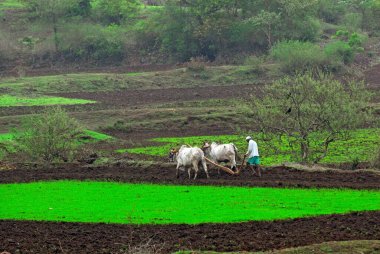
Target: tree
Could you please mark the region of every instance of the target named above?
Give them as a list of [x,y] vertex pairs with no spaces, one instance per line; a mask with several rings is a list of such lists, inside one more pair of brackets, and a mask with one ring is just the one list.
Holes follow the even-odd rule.
[[78,148],[78,139],[82,132],[82,130],[78,122],[72,118],[60,107],[54,107],[45,110],[42,114],[32,116],[25,118],[20,129],[15,130],[14,135],[20,150],[26,153],[32,160],[42,160],[48,162],[60,160],[66,161],[70,159]]
[[280,18],[280,14],[274,12],[270,12],[263,10],[259,13],[259,14],[255,16],[248,19],[247,22],[251,23],[260,30],[262,30],[263,31],[265,35],[267,40],[268,48],[271,48],[273,43],[273,31],[278,24],[279,24]]
[[58,22],[60,18],[68,14],[73,7],[78,5],[78,0],[31,0],[26,2],[29,8],[39,17],[46,20],[52,24],[54,36],[55,51],[58,52],[59,48],[58,29]]
[[300,75],[293,77],[287,77],[278,81],[266,88],[264,99],[251,101],[250,105],[253,111],[257,125],[266,133],[273,133],[286,136],[293,147],[299,151],[299,156],[304,162],[309,161],[318,162],[326,156],[330,144],[349,135],[349,130],[357,128],[361,126],[371,119],[371,113],[368,106],[370,95],[365,89],[364,83],[351,82],[346,86],[328,75],[320,74],[314,76],[310,73]]

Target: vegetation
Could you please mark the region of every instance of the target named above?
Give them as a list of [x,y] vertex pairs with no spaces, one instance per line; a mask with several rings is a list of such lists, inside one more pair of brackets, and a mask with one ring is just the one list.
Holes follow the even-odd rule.
[[354,211],[380,210],[380,192],[367,190],[307,189],[246,188],[234,187],[176,186],[169,186],[142,184],[130,184],[94,182],[59,181],[57,182],[39,182],[23,184],[0,184],[0,202],[5,205],[0,211],[0,219],[2,219],[84,222],[97,222],[131,224],[174,224],[224,223],[257,220],[273,220],[315,216],[325,214],[333,214],[346,213]]
[[[330,145],[338,140],[342,139],[349,134],[348,130],[350,130],[362,127],[371,120],[372,113],[368,108],[370,97],[369,93],[365,89],[364,84],[351,83],[346,87],[338,81],[332,79],[331,77],[320,74],[315,78],[310,73],[302,75],[297,75],[293,78],[287,77],[278,81],[266,88],[264,98],[260,100],[252,99],[253,103],[251,105],[256,125],[265,132],[276,133],[279,135],[286,135],[291,145],[298,148],[303,161],[311,161],[318,162],[326,156]],[[321,150],[310,150],[317,136],[317,138]]]
[[[350,163],[357,159],[361,162],[369,161],[373,157],[373,152],[380,143],[380,129],[363,129],[351,131],[346,140],[340,140],[331,144],[327,155],[319,162],[326,163]],[[228,143],[233,142],[238,148],[240,155],[246,151],[247,147],[244,135],[221,135],[219,136],[206,136],[175,138],[159,138],[151,139],[150,141],[163,143],[167,144],[154,146],[118,150],[118,152],[125,152],[155,156],[167,156],[169,150],[173,147],[178,147],[183,144],[187,144],[197,146],[201,146],[204,141],[214,141],[224,143]],[[266,135],[262,133],[250,133],[258,143],[263,165],[273,165],[288,162],[297,162],[301,161],[298,147],[291,146],[292,140],[286,136],[278,137]],[[310,136],[312,140],[310,150],[319,150],[322,141],[319,134]]]
[[[6,15],[17,15],[21,22],[0,28],[0,34],[8,34],[1,39],[0,48],[0,57],[11,61],[20,67],[29,65],[38,66],[44,63],[86,63],[91,66],[102,64],[149,64],[185,61],[195,57],[203,57],[208,60],[224,63],[233,63],[249,54],[266,54],[271,47],[282,41],[298,41],[314,43],[321,39],[329,41],[332,37],[328,28],[325,32],[324,27],[334,27],[335,31],[339,30],[346,31],[351,34],[376,36],[380,34],[379,16],[380,5],[378,0],[329,2],[325,0],[302,1],[298,0],[287,1],[279,0],[270,1],[258,0],[224,1],[203,1],[199,0],[189,1],[168,0],[160,1],[161,6],[150,6],[138,0],[114,0],[110,1],[100,0],[9,0],[0,2],[0,9],[18,8],[23,7],[24,12],[4,14],[6,22],[14,22]],[[16,37],[11,35],[14,30],[21,31]],[[17,61],[19,54],[22,54],[22,61]]]
[[33,160],[51,162],[58,160],[68,161],[72,159],[78,147],[77,141],[82,133],[82,129],[78,122],[74,119],[69,117],[65,111],[58,107],[55,107],[44,110],[46,111],[40,115],[26,117],[20,129],[15,132],[19,135],[14,135],[18,146],[21,151],[26,153]]
[[46,96],[36,97],[23,97],[7,95],[0,95],[0,107],[24,106],[36,106],[59,105],[67,105],[82,104],[97,103],[94,101],[79,99],[73,99],[58,97],[50,97]]
[[5,78],[0,81],[0,88],[9,91],[9,93],[20,95],[29,94],[32,89],[34,96],[40,96],[45,93],[80,92],[113,91],[123,89],[141,89],[160,88],[183,87],[205,86],[208,85],[224,85],[232,83],[237,84],[250,84],[262,82],[266,75],[260,77],[252,66],[221,66],[219,67],[207,67],[206,71],[202,75],[194,76],[193,72],[183,68],[159,72],[136,72],[116,74],[114,73],[85,73],[45,76],[28,77],[18,78]]
[[324,68],[327,64],[327,60],[320,47],[310,42],[292,41],[284,41],[276,44],[272,47],[270,53],[271,57],[279,63],[281,68],[283,72],[293,74],[297,71],[304,71],[312,69]]
[[[0,134],[0,159],[2,159],[7,155],[18,152],[17,137],[22,136],[22,134],[15,131],[12,133],[8,133]],[[76,141],[78,145],[79,146],[86,143],[92,143],[100,141],[110,140],[114,138],[113,137],[105,134],[89,130],[84,130]]]

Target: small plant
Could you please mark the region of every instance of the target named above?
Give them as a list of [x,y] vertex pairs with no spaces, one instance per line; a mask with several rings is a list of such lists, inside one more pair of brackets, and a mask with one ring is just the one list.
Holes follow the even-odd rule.
[[373,156],[370,162],[372,167],[378,169],[380,169],[380,145],[375,151]]
[[187,70],[195,72],[203,72],[206,68],[206,63],[207,63],[204,57],[192,57],[189,62],[186,63],[186,66]]
[[254,71],[258,73],[262,73],[264,72],[264,68],[263,66],[264,62],[264,58],[262,57],[252,56],[250,56],[246,58],[244,64],[250,66]]
[[35,115],[25,118],[22,124],[21,130],[16,130],[15,134],[14,134],[16,142],[20,151],[26,153],[31,160],[35,161],[43,161],[47,162],[62,161],[69,161],[73,159],[75,153],[80,145],[78,139],[82,133],[82,129],[77,121],[69,116],[61,107],[54,107],[45,110],[41,115]]

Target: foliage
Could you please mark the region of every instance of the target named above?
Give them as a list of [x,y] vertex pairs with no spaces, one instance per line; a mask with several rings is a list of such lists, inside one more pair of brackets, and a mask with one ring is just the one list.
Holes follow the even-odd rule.
[[326,59],[320,47],[319,46],[309,42],[293,41],[284,41],[276,44],[271,49],[270,54],[272,58],[280,63],[280,67],[283,72],[288,73],[302,72],[307,70],[321,68],[326,64]]
[[194,186],[171,186],[147,184],[133,184],[102,182],[57,181],[59,182],[43,182],[0,185],[0,202],[5,206],[0,211],[0,219],[79,222],[135,224],[189,224],[212,223],[230,223],[235,222],[273,220],[308,217],[329,214],[342,214],[355,211],[368,211],[380,209],[380,192],[376,190],[318,189],[258,188],[228,187]]
[[326,45],[324,49],[325,53],[329,59],[346,64],[347,64],[351,63],[354,59],[354,51],[351,46],[347,43],[342,41],[335,41]]
[[25,152],[32,160],[50,162],[63,160],[64,162],[72,159],[79,145],[77,141],[82,133],[82,129],[77,121],[69,116],[64,110],[59,107],[53,107],[45,110],[41,115],[37,115],[26,117],[20,128],[14,131],[15,132],[14,136],[20,151]]
[[[369,121],[372,115],[370,111],[367,107],[370,97],[369,93],[365,89],[364,83],[358,83],[352,82],[346,87],[332,77],[321,74],[314,77],[309,73],[303,75],[299,74],[292,78],[287,77],[274,83],[270,86],[266,88],[265,97],[261,100],[256,100],[252,99],[251,107],[255,118],[255,124],[261,128],[264,132],[272,132],[288,136],[290,142],[299,150],[302,161],[311,161],[318,162],[326,156],[330,144],[345,137],[349,134],[348,130],[357,128],[362,126]],[[313,140],[312,135],[316,135],[321,142],[319,151],[310,151]]]
[[191,58],[190,60],[186,65],[187,70],[189,70],[195,72],[201,72],[205,70],[206,68],[206,63],[205,59],[201,57],[196,57],[198,58]]
[[[60,36],[60,42],[61,40],[60,48],[65,57],[73,61],[84,60],[88,62],[94,61],[96,62],[105,63],[110,61],[119,62],[124,58],[125,53],[123,39],[123,33],[119,26],[113,25],[106,27],[100,25],[82,24],[81,25],[73,24],[71,25],[67,25]],[[66,33],[66,37],[62,35]]]
[[100,18],[105,20],[109,24],[115,23],[118,24],[132,17],[137,13],[140,6],[140,1],[138,0],[97,0],[94,10]]
[[380,144],[375,150],[374,148],[374,153],[370,161],[370,162],[373,168],[374,167],[378,169],[380,169]]

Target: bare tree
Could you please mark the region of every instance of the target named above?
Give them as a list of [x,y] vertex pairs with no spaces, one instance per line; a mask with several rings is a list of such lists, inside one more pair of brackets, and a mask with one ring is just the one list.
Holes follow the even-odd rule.
[[373,118],[369,106],[370,94],[366,91],[363,83],[352,82],[345,86],[338,81],[327,75],[319,74],[315,77],[310,73],[302,75],[300,74],[293,77],[286,77],[265,88],[265,95],[263,99],[252,98],[250,102],[250,107],[253,111],[256,123],[264,132],[274,133],[287,136],[289,142],[292,142],[292,147],[299,151],[300,158],[304,161],[309,161],[318,162],[326,156],[330,144],[349,135],[349,130],[363,126]]

